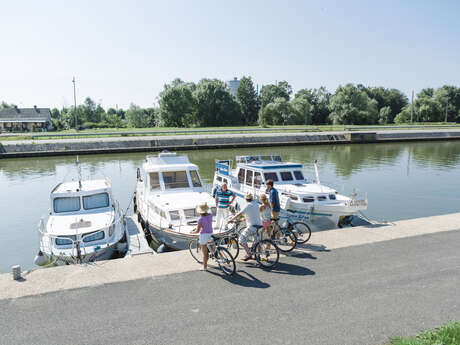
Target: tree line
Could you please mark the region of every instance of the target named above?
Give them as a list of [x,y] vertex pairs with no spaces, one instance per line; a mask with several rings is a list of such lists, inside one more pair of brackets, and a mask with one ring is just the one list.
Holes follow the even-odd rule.
[[[106,110],[89,97],[75,109],[71,107],[64,107],[60,110],[52,109],[53,124],[56,129],[65,129],[77,127],[91,128],[118,127],[194,127],[260,125],[321,125],[325,124],[352,125],[398,124],[414,122],[460,122],[460,88],[446,85],[437,89],[427,88],[420,91],[412,103],[409,103],[408,97],[400,90],[381,87],[370,87],[359,84],[348,84],[338,87],[333,94],[324,87],[313,89],[301,89],[294,94],[291,85],[286,81],[265,85],[257,92],[251,77],[242,77],[234,97],[223,81],[216,79],[203,79],[196,83],[176,79],[164,86],[157,99],[158,106],[143,108],[132,103],[127,110],[110,108]],[[2,102],[0,108],[12,106]]]

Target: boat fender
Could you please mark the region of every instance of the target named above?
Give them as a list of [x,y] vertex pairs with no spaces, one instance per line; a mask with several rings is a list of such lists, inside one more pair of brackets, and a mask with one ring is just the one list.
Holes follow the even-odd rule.
[[138,222],[142,225],[142,217],[140,213],[138,213],[138,217],[136,218],[138,218]]
[[166,248],[165,244],[163,242],[157,249],[157,253],[161,253],[165,252]]
[[45,256],[41,250],[37,253],[37,254],[34,259],[34,264],[38,266],[42,266],[46,265],[49,261],[47,257]]

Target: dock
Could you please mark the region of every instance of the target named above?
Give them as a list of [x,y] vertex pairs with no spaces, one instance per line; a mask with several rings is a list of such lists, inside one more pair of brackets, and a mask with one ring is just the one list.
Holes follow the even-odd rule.
[[149,254],[156,254],[152,248],[149,245],[147,241],[143,230],[141,226],[138,222],[135,215],[124,218],[126,219],[126,226],[128,246],[128,251],[125,257],[130,257],[138,255]]

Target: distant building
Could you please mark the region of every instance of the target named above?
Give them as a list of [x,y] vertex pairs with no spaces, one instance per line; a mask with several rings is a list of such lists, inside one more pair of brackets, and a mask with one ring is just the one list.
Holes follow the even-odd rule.
[[35,131],[42,131],[52,129],[51,113],[49,108],[38,108],[35,106],[32,108],[20,108],[16,107],[4,109],[0,109],[0,131],[20,132]]
[[240,83],[240,80],[237,79],[237,77],[234,77],[234,79],[226,82],[230,90],[230,93],[234,96],[236,97],[236,92],[238,87]]

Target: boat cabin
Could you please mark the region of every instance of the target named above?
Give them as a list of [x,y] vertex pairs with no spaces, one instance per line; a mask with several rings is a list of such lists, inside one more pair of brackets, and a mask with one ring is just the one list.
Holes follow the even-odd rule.
[[70,182],[58,184],[51,192],[51,214],[58,215],[58,214],[79,213],[87,213],[94,210],[101,211],[112,206],[111,188],[109,180],[88,180],[90,181]]

